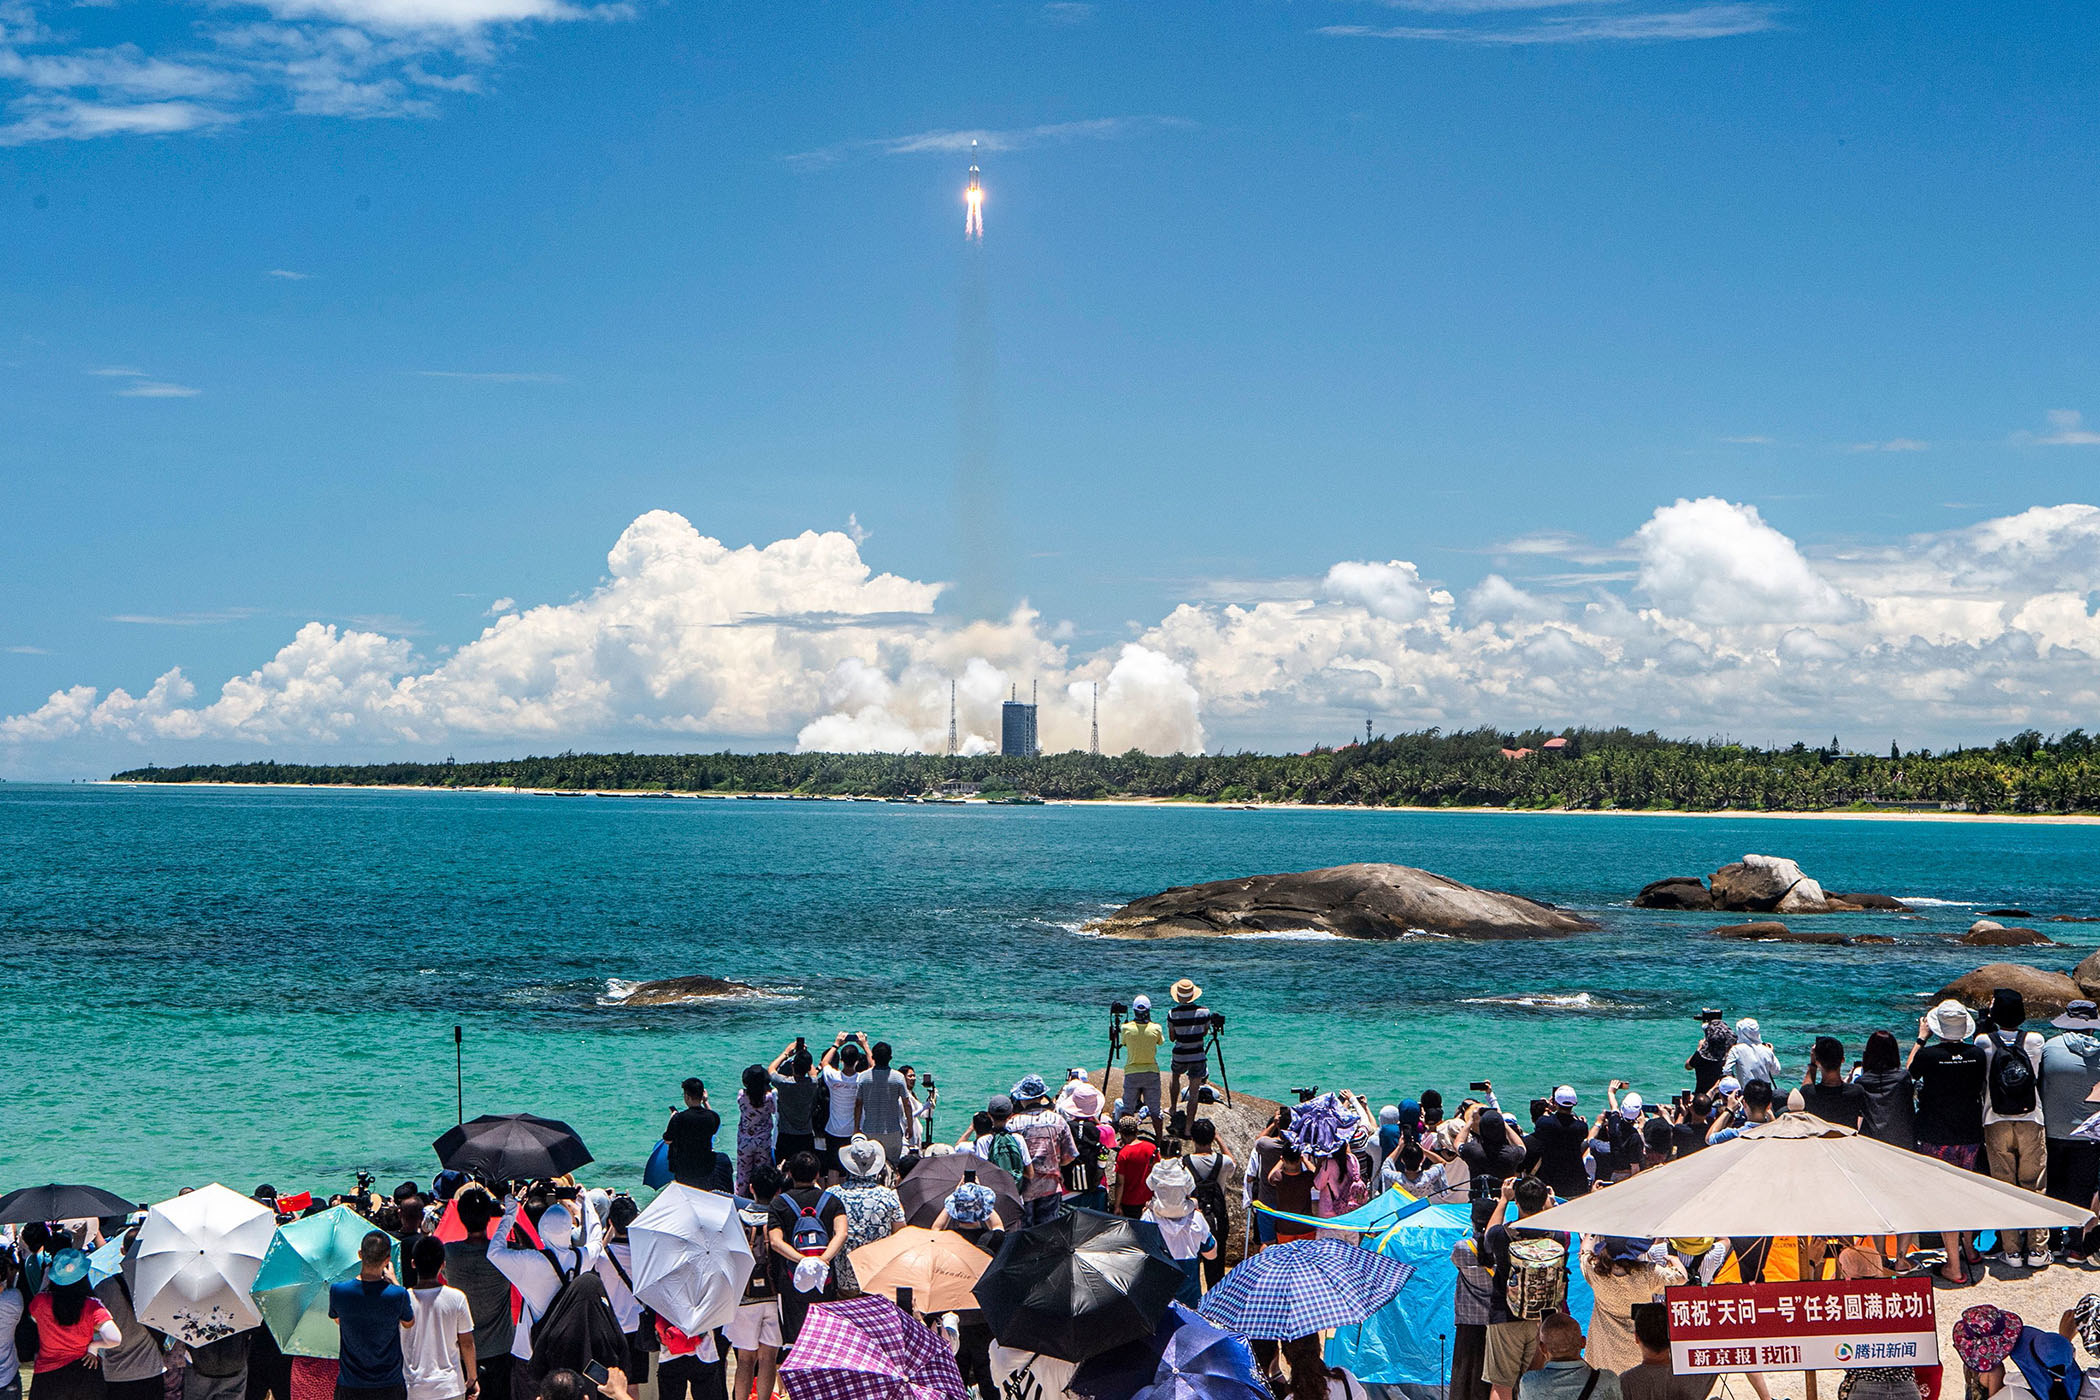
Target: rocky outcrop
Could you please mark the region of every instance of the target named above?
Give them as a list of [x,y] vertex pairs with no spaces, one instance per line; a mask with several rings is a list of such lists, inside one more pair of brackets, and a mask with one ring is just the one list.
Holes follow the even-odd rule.
[[1719,868],[1703,886],[1698,877],[1672,877],[1645,885],[1631,903],[1638,908],[1794,914],[1849,912],[1869,910],[1910,913],[1911,907],[1888,895],[1868,892],[1828,893],[1792,859],[1747,853],[1741,860]]
[[1707,911],[1714,907],[1712,896],[1701,877],[1670,877],[1645,885],[1631,902],[1635,908]]
[[2030,911],[2015,907],[1985,909],[1980,913],[1986,918],[2029,918],[2034,917]]
[[1991,947],[2014,946],[2053,945],[2054,941],[2034,929],[2022,927],[2008,927],[1990,919],[1978,919],[1957,941],[1966,946]]
[[2088,997],[2074,978],[2065,974],[2013,963],[1991,963],[1961,977],[1941,989],[1932,1000],[1954,999],[1973,1009],[1987,1008],[1996,989],[2006,988],[2021,992],[2029,1019],[2051,1017],[2061,1014],[2071,1001]]
[[757,990],[748,985],[707,976],[683,976],[641,983],[620,1000],[620,1004],[627,1007],[676,1005],[705,999],[749,994]]
[[2086,956],[2073,970],[2070,977],[2084,992],[2086,998],[2100,1000],[2100,950]]
[[2052,922],[2079,923],[2100,922],[2100,916],[2079,916],[2058,914],[2050,916],[2047,921]]
[[1303,872],[1237,878],[1172,889],[1134,901],[1088,926],[1089,931],[1111,937],[1146,938],[1310,931],[1364,939],[1393,939],[1415,932],[1478,939],[1554,936],[1597,930],[1601,925],[1569,911],[1513,894],[1476,888],[1434,873],[1401,865],[1361,863]]
[[1831,892],[1829,898],[1833,901],[1853,905],[1861,909],[1905,913],[1913,912],[1912,907],[1891,896],[1870,892]]
[[1846,946],[1852,941],[1844,935],[1833,931],[1816,931],[1794,930],[1780,921],[1758,921],[1722,927],[1711,930],[1712,936],[1728,939],[1833,946]]

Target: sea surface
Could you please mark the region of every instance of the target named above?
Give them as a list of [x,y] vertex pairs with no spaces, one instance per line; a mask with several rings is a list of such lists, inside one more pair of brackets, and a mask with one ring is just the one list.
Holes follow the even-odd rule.
[[[1227,1019],[1224,1065],[1232,1086],[1278,1099],[1297,1086],[1353,1086],[1386,1103],[1435,1085],[1454,1103],[1473,1079],[1490,1079],[1513,1105],[1570,1079],[1592,1110],[1614,1076],[1656,1095],[1677,1090],[1702,1004],[1759,1017],[1792,1074],[1818,1031],[1841,1035],[1851,1054],[1877,1026],[1908,1035],[1932,991],[1998,955],[2067,971],[2100,941],[2100,924],[2039,924],[2071,947],[1972,951],[1952,943],[1982,907],[2015,904],[2039,915],[2100,913],[2100,828],[2079,825],[1113,806],[998,807],[339,790],[1,785],[0,799],[0,1189],[43,1180],[93,1182],[144,1200],[206,1181],[341,1191],[366,1167],[385,1183],[434,1171],[431,1140],[456,1120],[453,1026],[464,1028],[464,1112],[532,1111],[572,1122],[596,1154],[595,1179],[632,1185],[685,1076],[702,1075],[732,1131],[738,1071],[790,1043],[863,1028],[940,1081],[943,1133],[1024,1072],[1104,1065],[1109,1003],[1192,976]],[[1474,943],[1428,938],[1379,943],[1287,936],[1136,943],[1085,936],[1080,925],[1125,900],[1180,883],[1352,861],[1396,861],[1587,911],[1603,931],[1552,941]],[[1832,948],[1715,942],[1715,916],[1636,911],[1625,903],[1649,879],[1708,872],[1748,851],[1792,856],[1829,888],[1886,891],[1918,904],[1919,913],[1824,916],[1796,923],[1894,934],[1897,945]],[[765,989],[746,1000],[652,1008],[620,1005],[627,983],[684,974],[715,974]]]

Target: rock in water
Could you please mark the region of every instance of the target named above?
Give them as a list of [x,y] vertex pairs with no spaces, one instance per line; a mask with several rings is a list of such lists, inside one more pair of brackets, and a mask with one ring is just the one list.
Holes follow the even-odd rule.
[[1632,903],[1635,908],[1707,911],[1714,907],[1712,896],[1700,877],[1670,877],[1645,885],[1634,898]]
[[1860,909],[1904,913],[1914,912],[1911,906],[1889,895],[1870,892],[1828,892],[1831,900],[1856,906]]
[[2005,926],[1990,918],[1976,920],[1958,941],[1965,946],[2008,946],[2053,945],[2054,940],[2030,928]]
[[1795,861],[1785,858],[1748,854],[1740,861],[1722,867],[1711,876],[1712,897],[1716,907],[1730,910],[1768,912],[1778,911],[1790,903],[1785,912],[1814,912],[1804,908],[1804,898],[1792,897],[1804,883],[1811,888],[1799,891],[1802,896],[1811,894],[1818,909],[1826,900],[1820,885],[1807,878]]
[[746,984],[705,976],[682,976],[641,983],[619,1002],[625,1006],[657,1006],[681,1004],[691,1001],[750,993],[755,989]]
[[1175,888],[1133,901],[1087,928],[1105,936],[1140,938],[1258,933],[1315,932],[1353,938],[1390,939],[1415,931],[1478,939],[1556,936],[1599,929],[1598,923],[1557,907],[1512,894],[1479,889],[1424,870],[1393,864],[1361,863],[1304,872],[1253,876]]
[[1712,929],[1711,934],[1716,937],[1739,940],[1764,941],[1832,946],[1845,946],[1851,941],[1845,935],[1832,931],[1797,931],[1778,921],[1760,921]]
[[1991,963],[1961,977],[1940,990],[1932,1000],[1952,998],[1972,1008],[1987,1008],[1997,988],[2007,988],[2021,992],[2030,1020],[2060,1015],[2071,1001],[2087,997],[2072,976],[2020,964]]
[[2086,999],[2100,999],[2100,951],[2089,954],[2076,966],[2071,975],[2072,979],[2084,992]]

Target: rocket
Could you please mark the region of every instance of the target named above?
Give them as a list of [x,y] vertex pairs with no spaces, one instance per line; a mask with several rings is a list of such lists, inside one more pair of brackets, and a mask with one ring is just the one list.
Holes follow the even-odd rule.
[[980,170],[974,159],[977,143],[973,138],[971,145],[973,158],[968,170],[964,195],[966,206],[965,236],[967,241],[981,241],[983,237],[982,207],[984,198]]

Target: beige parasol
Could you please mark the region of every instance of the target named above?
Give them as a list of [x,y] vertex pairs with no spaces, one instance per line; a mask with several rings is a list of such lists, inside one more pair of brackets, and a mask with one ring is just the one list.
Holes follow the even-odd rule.
[[2092,1212],[1926,1156],[1897,1148],[1804,1113],[1787,1113],[1768,1123],[1751,1126],[1731,1141],[1714,1145],[1526,1219],[1525,1227],[1632,1237],[1696,1237],[1847,1236],[2078,1226],[2093,1218]]
[[923,1312],[975,1308],[977,1304],[973,1289],[992,1259],[959,1233],[904,1226],[888,1237],[851,1250],[852,1266],[864,1291],[896,1298],[899,1287],[913,1288],[913,1310]]

